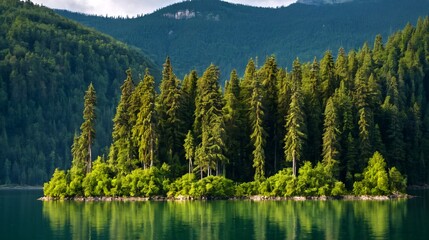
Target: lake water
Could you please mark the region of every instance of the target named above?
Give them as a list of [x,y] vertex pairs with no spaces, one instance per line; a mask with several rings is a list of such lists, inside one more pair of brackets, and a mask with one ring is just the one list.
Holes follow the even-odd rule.
[[301,202],[287,201],[278,202],[222,201],[166,202],[94,202],[90,203],[70,202],[43,202],[35,200],[42,195],[42,190],[0,190],[0,239],[202,239],[206,240],[217,239],[362,239],[429,239],[429,191],[416,191],[411,193],[420,197],[408,200],[376,201],[305,201]]

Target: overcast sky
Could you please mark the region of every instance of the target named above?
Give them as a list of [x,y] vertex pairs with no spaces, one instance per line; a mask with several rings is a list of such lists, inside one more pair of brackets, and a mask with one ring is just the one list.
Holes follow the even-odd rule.
[[[31,0],[31,1],[51,8],[64,9],[77,12],[81,12],[91,14],[115,16],[135,16],[139,14],[144,14],[151,13],[156,10],[167,6],[177,2],[182,2],[182,0]],[[286,6],[297,1],[295,0],[225,0],[228,2],[255,6],[268,7],[273,7]]]

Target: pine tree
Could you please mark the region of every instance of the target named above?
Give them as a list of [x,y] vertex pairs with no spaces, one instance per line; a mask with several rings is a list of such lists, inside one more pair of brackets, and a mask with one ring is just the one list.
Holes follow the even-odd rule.
[[266,133],[263,128],[263,121],[264,113],[262,103],[262,95],[260,92],[260,87],[259,82],[256,81],[254,85],[252,97],[251,102],[250,117],[252,124],[252,128],[253,132],[250,136],[254,148],[252,153],[253,157],[253,166],[255,169],[254,180],[258,182],[264,180],[265,176],[265,170],[264,172],[265,162],[265,151],[264,153]]
[[265,153],[267,154],[267,159],[272,160],[266,164],[269,173],[277,171],[277,160],[280,155],[280,144],[281,142],[279,134],[280,133],[278,123],[282,121],[277,120],[279,119],[277,102],[278,98],[278,81],[277,77],[278,73],[278,69],[276,59],[274,56],[269,56],[266,60],[263,66],[259,69],[257,73],[257,77],[261,80],[263,106],[264,108],[264,128],[267,133],[267,141]]
[[216,170],[219,172],[218,162],[225,166],[227,160],[224,154],[225,150],[224,139],[224,125],[222,117],[223,100],[218,81],[219,79],[219,68],[212,64],[207,69],[197,83],[197,91],[196,106],[194,126],[194,131],[198,137],[198,141],[196,153],[196,162],[201,172],[202,177],[202,171],[206,171],[207,175],[208,176],[212,175],[212,170]]
[[287,161],[292,161],[293,167],[293,175],[296,176],[297,170],[297,161],[299,161],[301,157],[305,139],[306,139],[305,130],[304,113],[302,108],[301,83],[301,67],[299,61],[295,59],[294,63],[294,67],[292,73],[292,92],[291,101],[288,113],[286,117],[286,134],[284,139],[285,143],[285,155]]
[[325,165],[330,167],[336,173],[338,169],[336,169],[338,164],[340,150],[339,147],[339,137],[340,133],[338,123],[337,112],[333,102],[332,98],[329,98],[325,109],[324,120],[323,146],[323,159],[322,161]]
[[190,174],[193,169],[193,160],[195,156],[195,144],[193,136],[191,131],[188,131],[188,132],[185,139],[184,144],[185,153],[185,157],[188,161],[188,173]]
[[157,119],[155,107],[155,98],[154,79],[149,73],[147,69],[143,81],[139,83],[138,89],[141,89],[142,93],[140,101],[142,103],[139,112],[138,111],[136,123],[132,130],[132,136],[134,140],[137,144],[138,152],[138,158],[144,168],[151,167],[155,164],[154,163],[157,158],[158,140],[157,123]]
[[83,117],[84,121],[80,128],[81,132],[81,137],[80,135],[82,147],[86,148],[88,150],[84,156],[86,168],[86,173],[89,173],[91,171],[92,159],[92,146],[94,142],[95,138],[95,125],[96,115],[95,111],[96,103],[96,93],[93,84],[91,83],[88,88],[85,94],[84,99],[84,106]]
[[162,160],[167,162],[172,165],[180,165],[179,161],[182,157],[183,151],[183,142],[186,133],[184,129],[186,124],[183,119],[183,115],[184,108],[181,94],[180,83],[174,74],[169,56],[163,66],[162,78],[160,86],[160,93],[157,99],[156,109],[158,114],[158,119],[160,131],[160,141],[159,145],[160,151],[160,156]]
[[185,129],[189,130],[193,128],[192,127],[194,120],[195,106],[195,102],[197,87],[198,76],[196,71],[192,70],[183,80],[182,95],[184,111],[184,115],[183,117],[184,121]]
[[322,88],[323,104],[323,106],[325,106],[329,97],[330,97],[334,94],[335,90],[339,85],[335,76],[335,65],[333,57],[331,52],[330,51],[326,51],[323,58],[322,59],[320,65],[320,72]]
[[244,121],[246,120],[243,116],[244,112],[242,103],[240,100],[240,83],[237,74],[235,70],[231,71],[230,79],[226,85],[224,97],[225,106],[223,108],[223,115],[225,126],[226,138],[227,154],[227,158],[233,160],[231,163],[234,176],[235,168],[238,167],[242,170],[244,161],[243,158],[244,153],[243,152],[244,145],[243,144],[243,139],[246,137],[243,133]]
[[112,136],[113,142],[110,149],[109,156],[109,162],[114,165],[116,165],[120,173],[123,174],[129,173],[131,169],[131,131],[132,127],[130,124],[131,111],[130,110],[132,93],[134,89],[134,85],[131,73],[131,69],[126,70],[127,76],[121,88],[121,98],[117,108],[115,116],[113,120],[113,129]]
[[322,126],[323,122],[322,121],[323,115],[321,93],[320,86],[319,65],[315,57],[310,67],[309,75],[303,78],[303,82],[302,87],[304,102],[304,112],[306,112],[306,118],[308,133],[308,144],[305,151],[306,158],[316,164],[320,159],[321,153]]

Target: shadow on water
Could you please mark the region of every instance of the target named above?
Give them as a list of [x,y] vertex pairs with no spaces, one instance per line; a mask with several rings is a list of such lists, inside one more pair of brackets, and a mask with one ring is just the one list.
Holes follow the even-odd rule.
[[[300,202],[288,201],[277,202],[273,201],[260,202],[244,201],[210,201],[174,202],[43,202],[43,217],[48,219],[55,238],[87,239],[94,238],[127,239],[303,239],[401,239],[412,235],[414,240],[428,235],[427,227],[429,215],[427,201],[429,191],[424,191],[424,196],[409,200],[371,201],[304,201]],[[421,226],[418,230],[409,230]]]

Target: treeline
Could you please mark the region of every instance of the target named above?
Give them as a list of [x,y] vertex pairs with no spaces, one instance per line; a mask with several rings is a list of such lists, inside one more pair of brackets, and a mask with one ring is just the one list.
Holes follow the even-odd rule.
[[97,88],[99,104],[96,110],[99,117],[96,127],[98,135],[93,147],[96,154],[101,154],[111,141],[111,122],[120,93],[119,88],[123,79],[123,70],[130,66],[140,72],[149,67],[155,75],[160,75],[153,63],[141,53],[107,36],[81,26],[56,14],[52,10],[34,5],[30,1],[4,0],[0,2],[0,184],[19,184],[40,185],[49,179],[55,168],[69,168],[71,163],[70,147],[75,132],[79,127],[82,107],[81,100],[86,87],[92,81]]
[[[240,79],[234,70],[223,91],[219,83],[219,68],[211,64],[200,78],[193,70],[181,81],[175,76],[169,57],[164,64],[159,94],[155,90],[154,79],[147,70],[143,79],[135,86],[130,69],[121,88],[122,94],[113,122],[113,141],[108,156],[99,158],[91,169],[91,142],[94,138],[93,117],[88,115],[94,106],[92,84],[86,93],[84,117],[80,135],[76,137],[72,148],[73,162],[70,172],[57,171],[51,182],[45,185],[45,195],[54,195],[51,188],[62,180],[64,188],[60,193],[64,196],[97,195],[151,195],[155,193],[175,193],[184,191],[192,195],[208,194],[204,191],[217,191],[215,186],[235,186],[225,176],[235,181],[248,182],[232,189],[242,194],[259,193],[278,195],[335,195],[353,190],[355,194],[385,194],[404,190],[405,180],[400,172],[404,173],[410,184],[427,183],[428,175],[429,125],[427,97],[428,92],[429,18],[419,20],[416,27],[409,25],[389,38],[385,45],[378,35],[372,48],[365,44],[360,50],[347,53],[341,48],[335,60],[331,52],[327,51],[322,59],[303,64],[296,58],[290,71],[278,67],[274,56],[268,57],[262,67],[257,68],[253,60],[248,62],[244,76]],[[184,189],[189,187],[197,189],[192,193]],[[187,172],[186,176],[170,183]],[[274,193],[277,186],[280,192]]]

